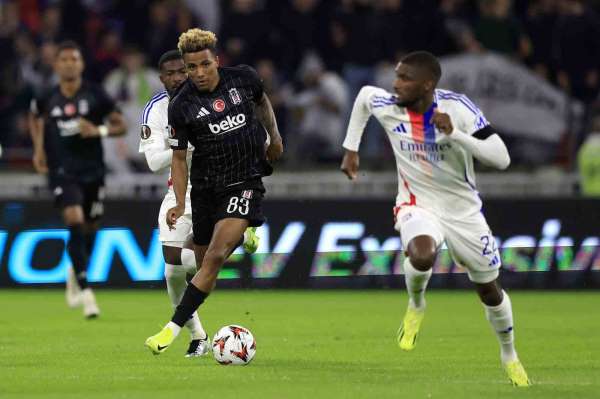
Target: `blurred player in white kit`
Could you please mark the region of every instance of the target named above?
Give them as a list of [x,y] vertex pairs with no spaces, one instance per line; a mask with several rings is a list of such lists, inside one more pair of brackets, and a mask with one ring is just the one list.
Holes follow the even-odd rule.
[[500,342],[502,363],[512,384],[516,386],[529,386],[530,382],[515,350],[511,300],[497,280],[501,264],[500,257],[494,238],[481,211],[482,203],[475,186],[473,158],[499,169],[506,169],[511,161],[504,142],[494,131],[480,110],[464,95],[435,88],[441,76],[441,68],[437,59],[430,53],[420,51],[405,55],[397,66],[393,94],[373,86],[364,86],[355,100],[344,144],[345,153],[340,169],[352,180],[356,179],[359,165],[358,150],[364,128],[370,116],[374,116],[386,131],[395,155],[399,180],[398,193],[394,210],[395,228],[400,234],[403,248],[408,256],[404,263],[405,280],[409,297],[408,307],[398,334],[398,343],[401,349],[408,351],[414,349],[426,306],[424,295],[438,251],[444,241],[456,263],[466,268],[470,279],[475,285],[488,319]]
[[[141,138],[139,151],[144,153],[149,167],[154,173],[159,173],[171,167],[173,152],[170,147],[169,140],[168,106],[169,100],[187,78],[184,62],[178,50],[172,50],[163,54],[159,61],[160,78],[166,90],[158,93],[152,97],[145,107],[141,118]],[[193,248],[192,238],[192,224],[190,198],[191,184],[188,184],[188,190],[186,194],[186,207],[185,214],[177,220],[175,227],[171,230],[166,224],[166,212],[177,204],[170,176],[168,182],[168,190],[162,202],[158,217],[159,229],[159,238],[162,244],[165,263],[165,277],[169,296],[174,308],[178,305],[187,285],[186,276],[196,274],[197,263]],[[207,353],[210,348],[210,343],[196,311],[186,324],[191,334],[191,340],[185,356],[190,357],[202,356]],[[244,237],[244,249],[251,254],[257,250],[259,240],[256,234],[256,228],[247,228]],[[187,155],[188,168],[191,161],[193,149],[190,144]]]

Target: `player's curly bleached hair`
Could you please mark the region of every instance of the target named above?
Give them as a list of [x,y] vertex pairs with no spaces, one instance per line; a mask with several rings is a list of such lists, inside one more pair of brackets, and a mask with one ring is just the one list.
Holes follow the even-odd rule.
[[212,32],[203,30],[196,28],[192,28],[181,34],[178,43],[178,49],[181,54],[199,52],[208,49],[214,52],[216,51],[217,36]]

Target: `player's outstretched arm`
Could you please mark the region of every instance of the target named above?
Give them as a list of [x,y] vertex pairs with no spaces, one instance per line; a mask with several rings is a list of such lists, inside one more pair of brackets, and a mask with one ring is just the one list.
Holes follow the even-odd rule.
[[[436,109],[432,121],[436,128],[460,145],[477,159],[488,166],[503,170],[507,168],[510,164],[510,157],[505,144],[498,134],[494,133],[491,128],[488,126],[475,133],[473,136],[463,132],[454,126],[449,115]],[[474,136],[481,136],[479,138]]]
[[176,206],[168,210],[166,218],[169,228],[173,228],[177,220],[185,212],[185,202],[188,180],[188,168],[186,159],[187,149],[181,150],[173,150],[173,155],[171,167],[171,176],[176,199]]
[[267,151],[267,159],[272,162],[280,158],[283,152],[283,148],[282,139],[279,132],[273,109],[271,103],[266,94],[263,94],[260,100],[257,104],[256,111],[257,118],[267,131],[270,141]]

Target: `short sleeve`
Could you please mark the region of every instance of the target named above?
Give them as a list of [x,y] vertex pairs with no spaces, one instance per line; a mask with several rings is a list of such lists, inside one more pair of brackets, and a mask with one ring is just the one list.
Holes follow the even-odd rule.
[[168,130],[168,142],[173,150],[187,150],[189,141],[188,137],[189,129],[184,115],[181,111],[182,107],[180,102],[170,102],[168,109],[168,119],[169,123]]
[[43,117],[47,112],[47,96],[43,95],[38,95],[40,96],[36,96],[31,100],[30,105],[30,110],[31,114],[37,117]]
[[264,85],[262,80],[259,76],[255,69],[248,65],[240,65],[239,67],[244,71],[246,75],[250,82],[250,86],[252,91],[252,96],[254,101],[258,101],[262,98],[264,91]]

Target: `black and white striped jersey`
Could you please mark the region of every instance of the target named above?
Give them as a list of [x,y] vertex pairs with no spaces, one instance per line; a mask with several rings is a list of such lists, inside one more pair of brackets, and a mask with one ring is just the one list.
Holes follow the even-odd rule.
[[184,82],[169,104],[168,117],[170,127],[169,140],[171,147],[176,150],[187,149],[189,141],[194,147],[190,176],[191,183],[198,188],[207,187],[222,188],[271,174],[272,169],[266,160],[265,144],[266,132],[254,113],[256,105],[263,95],[263,85],[255,71],[250,67],[242,65],[235,67],[223,67],[218,70],[220,78],[218,85],[212,92],[200,92],[191,80]]

